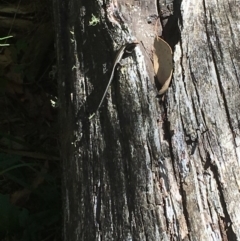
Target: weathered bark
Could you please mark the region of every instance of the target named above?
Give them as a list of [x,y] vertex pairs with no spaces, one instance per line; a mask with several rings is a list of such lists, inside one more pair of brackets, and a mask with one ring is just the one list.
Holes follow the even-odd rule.
[[182,21],[181,42],[175,46],[175,69],[173,85],[169,92],[168,117],[170,128],[173,134],[171,138],[172,153],[174,157],[174,168],[180,180],[184,181],[181,185],[183,204],[188,223],[189,237],[198,240],[240,240],[240,231],[239,227],[240,219],[239,168],[240,155],[239,148],[239,112],[240,102],[239,81],[240,71],[239,52],[237,44],[240,40],[240,33],[238,25],[240,18],[239,10],[240,1],[220,1],[216,2],[210,1],[182,1]]
[[[154,35],[156,34],[155,22],[147,23],[148,16],[157,14],[157,7],[154,0],[142,1],[118,1],[122,22],[112,18],[109,14],[111,3],[100,4],[101,1],[58,1],[54,2],[57,37],[59,72],[59,86],[62,155],[63,163],[64,240],[208,240],[240,240],[239,222],[240,218],[239,189],[240,172],[239,131],[239,112],[240,102],[239,79],[240,67],[238,46],[240,36],[238,24],[240,20],[239,1],[186,0],[181,2],[181,16],[180,12],[180,2],[174,1],[173,17],[167,22],[162,17],[163,34],[174,50],[174,67],[173,82],[164,100],[158,103],[150,58]],[[125,65],[116,70],[114,80],[102,107],[93,120],[87,119],[99,103],[110,75],[114,57],[112,49],[116,50],[133,36],[141,42],[125,60]],[[94,26],[89,26],[92,14],[101,20]],[[180,27],[179,33],[176,27],[176,19]],[[118,43],[118,47],[113,47],[113,42]]]

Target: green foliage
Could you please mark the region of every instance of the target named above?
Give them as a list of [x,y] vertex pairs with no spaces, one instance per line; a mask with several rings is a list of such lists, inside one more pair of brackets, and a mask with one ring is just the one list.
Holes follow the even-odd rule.
[[95,16],[92,14],[91,22],[90,20],[89,22],[89,26],[96,26],[100,21],[100,19],[99,19]]
[[[12,36],[8,36],[0,38],[0,42],[1,41],[14,37]],[[4,44],[0,44],[0,47],[9,46],[9,44],[8,44],[2,43]]]

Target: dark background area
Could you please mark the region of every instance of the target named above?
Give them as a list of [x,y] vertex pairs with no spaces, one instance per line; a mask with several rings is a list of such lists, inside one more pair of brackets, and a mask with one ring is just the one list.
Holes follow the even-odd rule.
[[30,240],[61,240],[61,174],[59,156],[57,114],[58,110],[57,87],[57,73],[54,43],[54,35],[52,11],[52,0],[21,0],[17,1],[11,0],[9,1],[1,1],[0,6],[0,108],[1,112],[0,119],[0,240]]

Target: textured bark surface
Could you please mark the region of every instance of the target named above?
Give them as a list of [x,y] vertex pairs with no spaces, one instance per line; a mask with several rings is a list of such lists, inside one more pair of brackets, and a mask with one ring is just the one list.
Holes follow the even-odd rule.
[[[240,63],[239,51],[240,33],[239,26],[240,16],[239,12],[240,1],[222,0],[216,2],[195,0],[175,1],[168,22],[162,12],[161,19],[163,31],[154,16],[164,8],[162,0],[158,7],[155,0],[141,1],[116,1],[104,3],[100,1],[55,1],[55,23],[57,34],[59,73],[59,96],[61,105],[60,118],[61,126],[63,169],[64,238],[68,241],[83,240],[149,240],[240,240],[240,199],[239,188],[240,178],[239,125],[240,93],[239,89]],[[151,51],[155,34],[163,32],[163,36],[173,48],[174,56],[174,67],[173,82],[163,102],[157,100],[151,61]],[[110,75],[115,53],[124,43],[136,39],[141,43],[130,54],[125,56],[124,64],[115,71],[114,81],[102,106],[94,119],[88,120],[89,116],[96,108],[101,98]],[[93,16],[97,18],[96,25],[92,24]],[[116,8],[113,15],[113,2]],[[176,20],[180,28],[178,32]]]
[[[240,6],[240,1],[196,1],[182,1],[182,19],[181,42],[176,45],[174,53],[175,69],[173,84],[168,93],[168,102],[167,106],[170,129],[172,133],[171,144],[174,161],[174,169],[177,174],[183,199],[181,205],[185,210],[185,216],[188,226],[189,237],[193,240],[240,240],[240,219],[239,168],[240,155],[239,148],[239,119],[240,101],[239,80],[240,72],[239,51],[240,31],[239,27],[240,15],[238,10]],[[181,203],[177,202],[177,207]]]

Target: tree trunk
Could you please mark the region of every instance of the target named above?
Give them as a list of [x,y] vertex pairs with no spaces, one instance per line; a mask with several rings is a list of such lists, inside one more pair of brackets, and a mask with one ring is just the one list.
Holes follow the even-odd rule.
[[[148,241],[169,240],[240,240],[240,192],[240,152],[239,148],[240,110],[240,59],[239,55],[240,29],[239,0],[220,0],[216,2],[209,0],[160,1],[156,6],[156,0],[121,0],[109,2],[82,0],[54,0],[59,76],[60,117],[63,175],[64,241],[87,240],[144,240]],[[158,100],[151,59],[155,34],[163,36],[173,49],[174,69],[172,83],[165,97]],[[127,42],[140,42],[131,52],[123,55],[124,66],[118,65],[114,72],[113,82],[102,105],[93,118],[89,119],[90,115],[95,112],[104,92],[111,74],[114,58],[118,49]],[[159,13],[160,21],[156,17]]]

